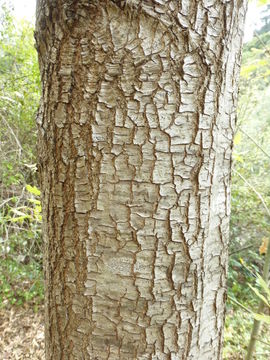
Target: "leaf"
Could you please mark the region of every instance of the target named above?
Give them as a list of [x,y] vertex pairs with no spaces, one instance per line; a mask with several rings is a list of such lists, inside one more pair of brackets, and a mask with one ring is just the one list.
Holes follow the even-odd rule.
[[29,219],[32,218],[28,215],[24,215],[26,216],[14,217],[16,218],[12,218],[8,221],[16,223],[16,222],[20,222],[22,223],[25,219]]
[[34,199],[26,199],[31,203],[32,203],[36,205],[41,205],[41,204],[40,200]]
[[34,209],[34,214],[36,221],[41,222],[42,222],[42,218],[41,213],[42,209],[41,206],[36,206]]
[[34,212],[38,214],[40,214],[42,210],[41,206],[37,206],[34,208]]
[[9,97],[5,96],[0,96],[0,99],[9,101],[13,103],[15,103],[17,102],[13,99]]
[[264,322],[270,325],[270,316],[263,314],[252,313],[253,316],[256,320]]
[[234,138],[234,144],[237,145],[241,142],[241,137],[242,139],[241,133],[238,131]]
[[268,238],[264,237],[262,239],[261,247],[260,245],[259,251],[260,255],[266,254],[268,246],[269,240]]
[[233,159],[236,161],[243,163],[244,163],[243,157],[236,153],[233,154]]
[[37,187],[33,186],[33,187],[30,185],[26,185],[26,190],[30,193],[36,196],[40,196],[40,191]]
[[269,287],[263,278],[259,275],[258,274],[257,281],[258,283],[265,292],[266,293],[269,300],[270,302],[270,289]]
[[241,265],[245,265],[244,262],[243,257],[242,259],[240,256],[239,261],[241,264]]
[[11,212],[12,212],[17,215],[22,216],[27,216],[27,214],[23,213],[24,212],[17,210],[19,209],[13,208],[12,207]]
[[268,301],[265,297],[265,296],[261,294],[258,290],[259,289],[257,289],[253,287],[249,284],[248,284],[249,286],[252,290],[257,296],[258,297],[269,307],[270,307],[270,303]]
[[22,100],[24,96],[23,95],[23,94],[17,91],[15,91],[14,94],[15,95],[19,98],[22,98]]

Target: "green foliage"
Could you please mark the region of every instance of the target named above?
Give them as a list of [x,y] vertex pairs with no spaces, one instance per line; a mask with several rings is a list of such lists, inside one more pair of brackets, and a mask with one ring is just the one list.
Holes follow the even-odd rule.
[[[0,222],[4,224],[9,222],[14,223],[18,223],[22,225],[26,222],[31,225],[31,231],[35,227],[39,228],[39,224],[40,224],[42,220],[41,209],[41,202],[35,198],[26,198],[27,205],[17,207],[13,206],[6,206],[6,215],[1,218]],[[30,186],[32,185],[26,185],[26,189],[32,194],[36,196],[40,196],[40,191],[35,187]],[[18,199],[14,197],[12,200],[16,203]]]
[[258,255],[255,263],[255,256],[251,250],[249,253],[249,258],[253,260],[254,263],[250,263],[250,268],[243,266],[243,262],[242,258],[237,259],[236,257],[230,257],[229,266],[230,270],[228,276],[228,296],[238,302],[241,301],[242,304],[246,306],[251,306],[256,304],[256,298],[251,296],[250,295],[250,290],[247,284],[255,285],[256,279],[254,273],[258,271],[259,256]]
[[257,0],[258,7],[259,6],[264,6],[270,3],[270,0]]
[[0,34],[0,139],[1,145],[0,149],[1,157],[0,177],[7,181],[8,186],[14,183],[23,182],[23,178],[28,177],[32,179],[33,175],[29,166],[34,163],[35,157],[33,151],[36,141],[35,120],[35,116],[40,96],[39,92],[40,88],[39,72],[36,52],[34,48],[33,30],[32,25],[27,22],[16,23],[5,6],[2,10],[2,28]]
[[[244,311],[240,308],[233,307],[229,303],[228,307],[225,323],[224,350],[223,351],[223,360],[241,360],[245,359],[246,355],[247,347],[249,342],[251,329],[252,329],[253,319],[252,315]],[[257,343],[256,355],[255,360],[264,360],[270,358],[270,348],[265,344],[261,342]],[[264,326],[263,325],[260,337],[262,341],[269,341],[270,332],[268,327]]]
[[[263,258],[259,254],[259,248],[261,243],[261,239],[269,236],[270,220],[261,201],[260,196],[264,198],[265,203],[270,209],[270,157],[266,154],[270,154],[270,113],[268,110],[270,107],[270,55],[267,51],[270,46],[270,33],[266,33],[259,37],[256,37],[244,47],[242,68],[241,73],[241,82],[239,103],[238,110],[238,131],[235,138],[233,164],[235,171],[232,178],[232,203],[231,226],[231,237],[230,252],[234,254],[231,259],[231,263],[237,261],[240,255],[246,263],[256,265],[258,272],[262,268]],[[249,250],[239,254],[236,250],[249,247]]]
[[40,236],[41,210],[40,200],[38,198],[39,190],[34,186],[26,185],[27,193],[24,197],[24,205],[18,207],[17,204],[22,203],[22,199],[15,196],[5,203],[0,214],[0,251],[1,255],[0,268],[0,306],[16,304],[19,305],[25,301],[29,301],[36,297],[38,298],[34,301],[41,302],[43,295],[42,266],[42,253]]
[[[257,309],[260,296],[265,296],[258,283],[256,274],[262,273],[264,259],[262,241],[269,240],[270,218],[266,208],[270,209],[270,111],[270,31],[256,36],[244,48],[242,61],[239,102],[238,107],[238,128],[235,138],[233,159],[232,190],[231,234],[228,285],[229,300],[228,305],[228,314],[226,320],[224,359],[242,359],[246,357],[246,352],[250,337],[254,316],[261,320],[266,318],[264,314],[254,315],[252,311],[248,312],[244,309]],[[263,359],[270,358],[269,345],[257,341],[255,359]],[[270,334],[270,326],[265,324],[261,330],[260,339],[267,344]]]
[[[250,287],[255,294],[269,309],[270,311],[270,289],[268,285],[264,280],[258,273],[257,276],[257,282],[258,288],[254,287],[249,284]],[[253,316],[256,320],[264,322],[270,325],[270,316],[263,313],[264,314],[260,314],[253,312]]]
[[10,8],[7,3],[2,1],[0,12],[1,23],[0,28],[0,180],[0,305],[21,304],[25,301],[40,301],[43,295],[41,241],[40,231],[41,215],[41,208],[36,176],[35,155],[36,138],[35,117],[40,95],[40,85],[39,72],[36,52],[34,48],[33,27],[29,22],[18,22],[14,20]]
[[43,277],[40,268],[36,262],[32,261],[28,263],[29,259],[26,257],[18,258],[14,258],[10,256],[2,257],[0,264],[0,307],[15,305],[21,305],[26,302],[32,303],[36,305],[41,304],[43,300]]

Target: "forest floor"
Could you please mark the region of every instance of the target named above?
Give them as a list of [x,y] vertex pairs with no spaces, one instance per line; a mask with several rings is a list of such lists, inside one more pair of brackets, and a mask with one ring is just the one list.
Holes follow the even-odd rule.
[[37,360],[45,360],[44,341],[44,313],[43,308],[40,308],[38,312],[35,313],[31,307],[12,307],[9,309],[5,308],[0,310],[0,360],[22,360],[26,359]]

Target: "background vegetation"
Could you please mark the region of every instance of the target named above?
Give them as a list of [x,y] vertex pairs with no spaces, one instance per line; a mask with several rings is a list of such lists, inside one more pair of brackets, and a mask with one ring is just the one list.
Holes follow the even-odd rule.
[[[34,48],[33,27],[31,23],[15,21],[8,6],[3,3],[0,12],[0,167],[0,307],[8,309],[12,306],[32,306],[38,311],[43,299],[41,223],[41,213],[36,166],[36,138],[35,117],[40,95],[40,83],[36,52]],[[244,47],[238,117],[238,128],[235,139],[232,187],[232,209],[229,278],[229,299],[227,307],[224,359],[243,359],[249,340],[253,319],[252,315],[242,307],[256,311],[258,298],[248,285],[256,286],[256,274],[261,273],[269,235],[270,218],[266,208],[270,206],[270,47],[270,16],[265,12],[264,24],[257,35]],[[261,330],[260,338],[263,342],[257,344],[255,359],[263,359],[270,358],[270,334],[269,325],[264,325]]]
[[0,144],[0,284],[0,306],[6,306],[14,304],[19,305],[27,301],[33,301],[38,304],[43,298],[42,269],[42,262],[40,228],[41,217],[40,212],[40,204],[38,199],[36,167],[35,162],[36,144],[35,114],[37,110],[40,94],[40,87],[39,72],[33,36],[33,26],[26,22],[18,22],[12,17],[10,9],[4,3],[0,12]]

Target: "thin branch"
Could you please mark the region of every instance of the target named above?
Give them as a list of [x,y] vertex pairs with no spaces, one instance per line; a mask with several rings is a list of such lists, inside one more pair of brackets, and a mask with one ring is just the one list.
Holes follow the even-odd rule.
[[270,54],[270,51],[266,44],[262,39],[260,35],[255,31],[254,30],[254,34],[259,41],[263,46],[266,53]]
[[[246,96],[247,98],[242,107],[239,107],[238,112],[237,121],[238,119],[238,124],[237,129],[239,128],[241,124],[244,120],[249,109],[250,101],[249,101],[252,97],[252,90],[251,86],[252,85],[248,86],[251,82],[251,80],[248,81],[249,84],[247,85],[249,92]],[[241,108],[245,107],[244,108],[244,109]]]
[[23,150],[21,145],[18,139],[13,130],[8,123],[5,118],[2,114],[0,114],[2,119],[10,131],[14,138],[19,148],[19,158],[21,155],[22,150]]
[[229,256],[234,255],[232,254],[238,253],[250,248],[254,247],[254,245],[248,245],[250,246],[246,246],[242,248],[241,248],[230,253],[229,252]]
[[270,347],[270,343],[268,343],[264,341],[263,341],[260,339],[256,337],[256,339],[257,341],[262,343]]
[[249,187],[250,187],[260,200],[264,207],[269,217],[270,217],[270,211],[264,199],[260,193],[256,190],[254,186],[249,183],[238,171],[233,168],[232,167],[232,171],[238,175],[248,186]]
[[255,139],[248,134],[240,127],[239,126],[239,130],[249,138],[263,153],[270,159],[270,154],[269,154],[257,143]]
[[2,204],[0,204],[0,208],[2,208],[5,204],[14,199],[13,197],[11,198],[7,198],[9,199],[4,200]]
[[240,307],[246,312],[252,314],[252,311],[247,308],[235,299],[233,298],[229,295],[228,294],[228,299],[232,302],[236,304]]
[[[247,356],[246,360],[250,360],[252,359],[252,355],[254,351],[256,343],[257,338],[259,333],[261,321],[255,319],[254,321],[250,339],[247,352]],[[269,241],[267,248],[267,250],[263,269],[263,273],[262,277],[265,282],[268,282],[269,271],[270,267],[270,243]],[[257,312],[258,314],[262,313],[265,305],[263,301],[261,300],[260,299],[259,306]]]

